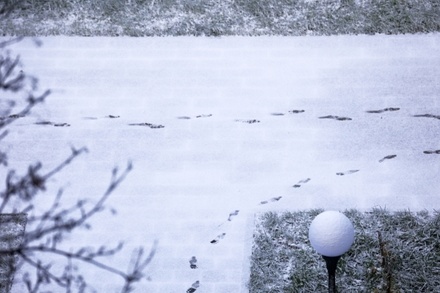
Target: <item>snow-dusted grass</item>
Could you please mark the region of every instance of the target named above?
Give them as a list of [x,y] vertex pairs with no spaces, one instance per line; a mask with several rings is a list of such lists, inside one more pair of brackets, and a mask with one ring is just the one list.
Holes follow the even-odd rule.
[[[352,221],[355,228],[355,242],[352,247],[339,261],[336,279],[339,292],[440,292],[440,256],[438,252],[440,248],[440,213],[416,212],[404,211],[392,212],[382,209],[374,209],[367,212],[361,212],[357,210],[348,210],[343,213]],[[311,210],[311,211],[276,213],[271,212],[260,215],[254,237],[250,285],[250,293],[272,292],[325,292],[327,285],[327,273],[324,260],[312,248],[308,239],[308,230],[311,220],[323,210]]]
[[22,0],[20,5],[3,22],[0,31],[1,35],[24,35],[29,36],[40,35],[119,36],[169,36],[192,35],[200,36],[241,35],[321,35],[348,34],[372,34],[381,33],[390,34],[435,32],[440,31],[440,6],[437,0],[404,0],[400,1],[378,0],[367,0],[363,1],[349,0],[318,1],[314,0],[206,0],[69,0],[65,1],[57,0],[42,1],[30,0]]

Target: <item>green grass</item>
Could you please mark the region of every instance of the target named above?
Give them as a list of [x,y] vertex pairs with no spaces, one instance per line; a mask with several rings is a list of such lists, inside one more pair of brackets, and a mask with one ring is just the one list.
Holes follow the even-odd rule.
[[391,34],[440,32],[440,2],[436,0],[275,0],[64,0],[21,0],[21,4],[14,9],[9,16],[1,18],[0,35],[40,36],[48,35],[111,36],[179,36],[184,35],[207,36],[238,35],[287,35],[292,36],[350,34]]
[[[352,247],[339,261],[336,279],[339,292],[440,292],[440,212],[429,213],[425,211],[415,213],[407,211],[391,212],[381,209],[374,209],[369,212],[360,212],[356,210],[350,210],[343,212],[353,223],[355,230],[355,241]],[[251,259],[251,273],[249,287],[251,293],[304,292],[327,292],[327,273],[324,260],[311,246],[308,239],[308,230],[311,220],[323,210],[313,210],[311,211],[277,213],[269,212],[259,216],[254,235],[253,253]]]

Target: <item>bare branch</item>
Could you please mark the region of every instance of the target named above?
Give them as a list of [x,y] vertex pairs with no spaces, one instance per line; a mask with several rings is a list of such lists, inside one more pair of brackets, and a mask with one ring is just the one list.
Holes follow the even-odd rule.
[[29,242],[37,240],[42,238],[50,234],[58,232],[71,232],[74,228],[82,226],[88,220],[97,213],[103,210],[104,204],[110,195],[114,190],[125,178],[132,168],[131,162],[129,163],[125,170],[119,176],[114,172],[109,186],[105,192],[99,200],[89,211],[81,210],[81,216],[78,218],[72,218],[66,219],[62,216],[69,214],[74,210],[79,207],[82,209],[82,205],[78,205],[71,210],[65,210],[61,211],[59,217],[51,218],[55,221],[48,227],[36,230],[26,233],[26,241]]
[[71,154],[67,159],[52,170],[42,177],[46,180],[53,176],[54,175],[59,172],[67,166],[77,157],[81,154],[83,153],[87,153],[88,151],[89,150],[85,147],[83,147],[79,149],[78,150],[74,148],[71,149],[72,153]]
[[[23,40],[25,38],[23,37],[16,37],[10,40],[6,41],[4,41],[0,42],[0,49],[19,42]],[[0,13],[1,15],[1,11]]]
[[36,105],[44,102],[47,96],[49,96],[51,92],[52,91],[48,90],[38,97],[34,97],[31,93],[28,98],[28,103],[26,107],[17,114],[15,115],[10,116],[0,120],[0,129],[10,124],[16,120],[20,117],[23,117],[30,113],[30,112]]
[[4,139],[8,134],[8,131],[7,130],[3,131],[0,135],[0,141]]
[[12,196],[17,195],[25,201],[31,200],[38,191],[45,189],[45,183],[48,179],[54,175],[59,172],[68,165],[78,156],[82,153],[87,151],[86,147],[81,149],[73,151],[73,153],[63,162],[45,175],[38,175],[42,167],[42,163],[38,163],[34,165],[29,166],[27,174],[17,179],[17,176],[14,170],[9,171],[6,180],[6,190],[0,193],[0,198],[4,198],[0,206],[0,213],[2,213]]
[[6,189],[2,192],[0,192],[0,198],[4,198],[0,206],[0,214],[4,209],[9,201],[13,196],[17,196],[24,201],[28,201],[32,199],[37,192],[45,189],[45,180],[37,173],[41,168],[41,163],[37,163],[29,166],[27,174],[21,177],[17,176],[15,170],[10,170],[7,175],[6,182]]
[[81,261],[87,263],[91,264],[99,268],[120,276],[125,279],[127,275],[123,272],[114,268],[97,261],[91,256],[83,256],[79,254],[71,253],[61,250],[53,248],[51,248],[43,246],[35,246],[33,247],[27,247],[23,248],[23,252],[36,252],[34,251],[49,253],[62,256],[69,259],[76,259]]
[[62,282],[62,280],[51,273],[50,270],[51,266],[49,265],[42,265],[42,262],[38,260],[39,261],[34,261],[29,257],[22,251],[17,251],[17,253],[25,262],[29,264],[36,269],[37,269],[38,277],[41,281],[38,282],[39,286],[41,284],[46,284],[50,283],[50,279],[51,280],[55,281],[58,285],[62,287],[66,287],[66,284]]
[[136,255],[132,261],[132,267],[127,275],[125,279],[125,283],[120,293],[128,293],[134,291],[133,283],[140,281],[144,276],[143,272],[147,266],[152,260],[156,252],[158,243],[159,242],[155,241],[151,250],[149,254],[146,258],[142,260],[144,252],[144,250],[142,247],[135,251]]

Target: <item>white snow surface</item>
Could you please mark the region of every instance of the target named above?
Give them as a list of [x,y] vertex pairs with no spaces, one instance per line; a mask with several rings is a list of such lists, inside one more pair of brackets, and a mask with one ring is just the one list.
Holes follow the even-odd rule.
[[[134,169],[109,200],[108,206],[119,211],[114,217],[107,211],[92,220],[93,230],[73,234],[68,245],[116,244],[119,239],[126,240],[127,249],[143,245],[149,248],[156,238],[159,242],[158,251],[147,273],[152,279],[139,284],[137,292],[184,292],[197,280],[201,281],[197,292],[246,292],[252,239],[253,217],[256,213],[271,210],[300,210],[316,208],[339,210],[354,208],[365,210],[375,207],[416,210],[439,209],[440,155],[423,153],[440,149],[440,120],[432,117],[413,117],[422,114],[440,115],[440,34],[427,35],[300,37],[233,37],[211,38],[180,37],[152,38],[116,38],[44,37],[42,47],[36,49],[31,38],[9,48],[21,56],[25,72],[39,77],[41,89],[49,88],[53,91],[46,103],[34,110],[32,115],[15,121],[2,145],[8,145],[10,166],[24,171],[27,164],[40,160],[48,171],[69,155],[71,146],[86,146],[89,150],[49,183],[47,196],[39,198],[40,209],[49,203],[59,187],[63,187],[65,201],[72,203],[81,198],[97,199],[108,185],[113,166],[125,167],[127,160],[133,163]],[[118,292],[114,284],[117,278],[89,271],[97,292]],[[71,127],[60,127],[36,125],[38,121],[69,123]],[[129,261],[128,257],[115,257],[110,260],[125,268]],[[199,269],[191,270],[188,261],[193,256],[197,256]],[[149,123],[165,127],[154,129],[143,126],[131,126],[132,123]],[[352,118],[350,120],[318,119],[329,115]],[[218,244],[209,243],[218,236]],[[365,112],[384,109],[382,113]],[[121,116],[111,120],[108,115]],[[229,215],[238,209],[238,215]]]

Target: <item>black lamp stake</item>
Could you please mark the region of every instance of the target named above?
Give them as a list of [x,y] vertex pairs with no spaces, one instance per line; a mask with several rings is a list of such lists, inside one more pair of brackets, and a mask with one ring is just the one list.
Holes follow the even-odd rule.
[[330,257],[326,256],[323,255],[324,260],[325,260],[328,273],[328,292],[331,293],[337,293],[335,278],[336,271],[338,260],[339,260],[341,256]]

